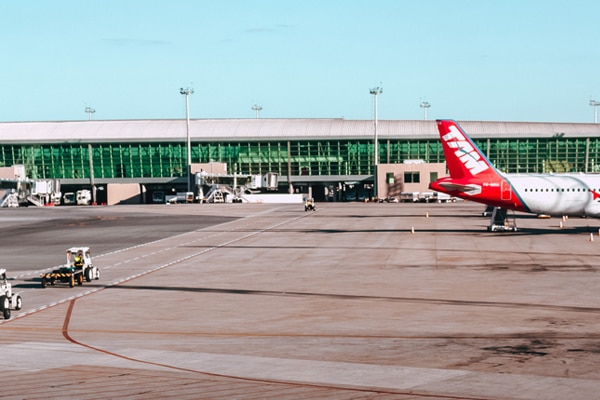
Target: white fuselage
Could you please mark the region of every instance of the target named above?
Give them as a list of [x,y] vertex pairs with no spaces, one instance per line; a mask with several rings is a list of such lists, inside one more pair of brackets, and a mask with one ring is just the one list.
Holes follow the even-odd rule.
[[564,215],[600,217],[600,175],[593,174],[507,174],[503,176],[509,181],[512,191],[511,195],[519,199],[523,206],[532,213],[555,215],[559,216]]

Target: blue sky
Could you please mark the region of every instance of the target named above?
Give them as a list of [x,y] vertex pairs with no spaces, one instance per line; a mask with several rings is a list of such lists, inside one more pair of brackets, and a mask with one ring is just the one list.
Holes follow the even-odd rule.
[[185,101],[178,88],[192,86],[196,92],[189,98],[191,118],[254,118],[253,104],[262,105],[261,118],[323,118],[372,119],[373,98],[368,89],[383,86],[383,92],[378,99],[379,119],[423,119],[422,100],[431,103],[427,117],[463,120],[518,121],[593,122],[594,112],[589,99],[600,100],[600,1],[511,0],[456,0],[452,1],[332,0],[171,0],[167,1],[129,0],[0,0],[0,122],[86,120],[85,106],[95,108],[94,120],[185,118]]

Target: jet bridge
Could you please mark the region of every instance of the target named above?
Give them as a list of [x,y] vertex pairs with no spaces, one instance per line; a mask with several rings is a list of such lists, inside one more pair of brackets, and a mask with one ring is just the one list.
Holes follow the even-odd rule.
[[57,180],[31,180],[27,178],[18,178],[16,179],[0,179],[0,191],[4,190],[4,194],[0,201],[0,207],[18,207],[24,205],[33,205],[38,207],[42,207],[49,204],[54,205],[60,204],[60,182]]
[[278,189],[278,174],[274,173],[268,173],[264,175],[237,174],[214,174],[203,171],[195,174],[196,191],[198,198],[201,203],[237,202],[249,202],[248,195],[269,192],[276,192]]

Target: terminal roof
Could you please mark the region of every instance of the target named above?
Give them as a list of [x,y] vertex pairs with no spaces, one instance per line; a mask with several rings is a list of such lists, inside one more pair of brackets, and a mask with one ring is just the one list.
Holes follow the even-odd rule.
[[[170,142],[187,139],[186,119],[174,119],[172,120],[105,120],[49,122],[10,122],[0,123],[0,139],[2,143],[49,143],[80,142],[85,143],[112,142]],[[372,139],[374,135],[374,120],[348,120],[336,119],[190,119],[190,136],[193,141],[254,141],[360,139]],[[472,121],[462,121],[461,125],[473,138],[539,138],[562,137],[600,137],[600,124]],[[377,132],[379,139],[437,139],[438,133],[435,121],[415,120],[379,120],[377,124]]]

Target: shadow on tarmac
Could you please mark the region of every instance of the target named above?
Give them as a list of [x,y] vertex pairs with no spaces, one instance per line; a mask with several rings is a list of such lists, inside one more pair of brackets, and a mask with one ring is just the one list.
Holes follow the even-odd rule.
[[140,290],[163,291],[180,291],[196,293],[209,293],[243,295],[266,296],[297,297],[320,298],[342,300],[366,300],[394,302],[406,302],[458,306],[498,307],[505,308],[530,309],[592,313],[600,313],[600,307],[582,307],[510,302],[473,301],[423,298],[399,297],[335,294],[302,292],[277,291],[242,289],[208,288],[184,287],[148,286],[122,285],[116,285],[105,288],[108,290]]

